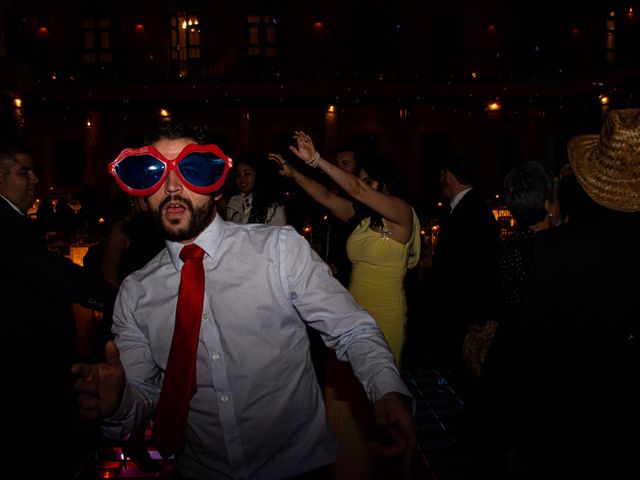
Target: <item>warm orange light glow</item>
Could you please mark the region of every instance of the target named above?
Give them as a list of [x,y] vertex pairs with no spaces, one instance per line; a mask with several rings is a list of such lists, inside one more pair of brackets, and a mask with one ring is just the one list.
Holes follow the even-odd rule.
[[443,205],[443,203],[441,202],[437,202],[437,204],[435,204],[439,207],[442,207]]
[[319,30],[325,29],[324,28],[324,24],[320,21],[316,21],[315,23],[314,21],[313,28]]
[[609,103],[609,97],[604,95],[599,96],[601,105],[608,105]]
[[327,221],[328,219],[328,215],[324,215],[323,217],[323,221]]
[[46,26],[42,26],[38,28],[37,32],[37,36],[40,37],[45,37],[49,35],[49,31],[47,27]]
[[327,113],[335,113],[335,106],[333,105],[328,105],[327,109]]
[[15,107],[20,108],[22,107],[22,100],[19,98],[14,98],[13,103]]
[[89,247],[87,246],[70,246],[70,252],[69,257],[73,263],[82,267],[83,263],[84,257],[88,251]]
[[137,23],[134,27],[134,31],[139,32],[143,32],[145,29],[144,25],[141,23]]
[[499,111],[501,110],[501,106],[500,102],[496,101],[492,101],[487,104],[487,110],[490,111]]
[[91,128],[92,127],[92,123],[90,119],[87,119],[85,124],[87,128]]
[[99,225],[100,224],[104,224],[105,223],[105,219],[102,217],[101,216],[98,220]]
[[159,112],[160,116],[165,118],[170,116],[170,112],[167,109],[161,108]]
[[310,233],[312,231],[312,227],[309,225],[307,225],[303,227],[303,232],[306,233]]
[[474,72],[471,73],[472,78],[477,78],[478,74],[478,73],[474,71]]

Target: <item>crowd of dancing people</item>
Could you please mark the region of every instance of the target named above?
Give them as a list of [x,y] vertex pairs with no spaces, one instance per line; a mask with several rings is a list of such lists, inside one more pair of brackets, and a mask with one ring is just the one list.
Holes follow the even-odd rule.
[[[640,264],[640,109],[611,110],[598,131],[574,136],[567,145],[567,165],[556,172],[542,161],[519,162],[502,180],[502,195],[514,222],[508,228],[496,221],[481,182],[489,175],[471,152],[454,151],[439,160],[440,192],[421,192],[448,204],[433,238],[420,205],[411,204],[395,158],[362,152],[348,143],[328,152],[308,132],[294,131],[288,152],[243,152],[232,159],[209,140],[207,129],[166,121],[139,145],[128,145],[109,166],[117,192],[99,244],[81,268],[46,247],[46,233],[57,227],[48,218],[44,201],[33,220],[26,214],[35,202],[38,179],[28,147],[8,141],[0,148],[1,263],[6,312],[22,312],[6,323],[9,338],[38,356],[8,354],[3,364],[11,386],[9,435],[17,440],[11,454],[28,461],[29,432],[45,427],[53,445],[46,460],[61,462],[70,479],[81,461],[83,424],[95,425],[95,439],[121,442],[123,454],[148,472],[162,470],[163,462],[149,458],[149,446],[172,460],[173,478],[411,479],[421,442],[413,416],[415,400],[401,378],[404,371],[425,368],[438,370],[465,404],[454,444],[463,458],[459,478],[533,479],[555,476],[609,475],[633,471],[638,442],[624,433],[637,425],[640,296],[636,279]],[[73,302],[102,313],[92,358],[77,358]],[[47,471],[47,463],[32,466],[35,475]]]

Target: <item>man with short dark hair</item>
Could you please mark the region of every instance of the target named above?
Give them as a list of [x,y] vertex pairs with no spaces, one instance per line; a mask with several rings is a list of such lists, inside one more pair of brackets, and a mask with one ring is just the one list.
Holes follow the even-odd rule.
[[450,214],[443,220],[433,258],[434,298],[437,304],[435,313],[427,319],[434,326],[430,339],[437,354],[435,364],[454,385],[464,400],[468,400],[473,382],[472,374],[463,357],[463,341],[470,325],[484,325],[487,320],[496,320],[497,314],[494,309],[496,290],[496,258],[499,235],[498,225],[479,187],[479,166],[476,158],[465,152],[458,152],[446,158],[441,171],[441,186],[444,196],[450,200]]
[[103,418],[106,434],[120,439],[136,424],[153,415],[155,444],[163,456],[176,455],[175,478],[201,479],[222,478],[246,479],[251,478],[278,479],[314,474],[312,478],[328,478],[328,465],[335,461],[338,446],[326,422],[323,400],[311,363],[306,324],[318,330],[329,347],[336,349],[340,360],[349,360],[375,407],[377,422],[390,431],[391,444],[377,444],[377,451],[409,461],[415,447],[416,435],[407,403],[411,396],[400,378],[392,354],[373,318],[358,305],[294,228],[225,222],[216,213],[216,202],[231,162],[219,149],[202,138],[196,129],[169,124],[162,126],[145,148],[124,150],[110,166],[120,186],[131,195],[145,196],[150,209],[164,233],[167,247],[139,271],[124,279],[114,313],[115,343],[107,343],[107,364],[74,366],[80,403],[86,414]]
[[86,448],[76,436],[72,378],[69,372],[70,364],[75,361],[76,343],[75,321],[71,302],[80,303],[91,309],[110,311],[117,290],[65,258],[50,252],[33,229],[25,214],[34,202],[38,180],[34,172],[34,161],[26,148],[19,144],[0,144],[0,272],[0,291],[2,295],[3,322],[2,377],[6,393],[4,397],[6,415],[3,424],[3,432],[7,440],[4,454],[31,478],[43,477],[55,471],[64,478],[71,478],[74,471],[85,459],[79,455]]

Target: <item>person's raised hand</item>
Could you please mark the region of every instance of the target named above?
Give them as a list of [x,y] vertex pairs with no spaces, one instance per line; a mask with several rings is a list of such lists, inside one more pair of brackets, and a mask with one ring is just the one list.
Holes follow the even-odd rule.
[[276,153],[269,153],[268,156],[269,159],[277,163],[280,168],[280,175],[288,177],[293,177],[295,173],[295,169],[289,165],[287,161],[280,155]]
[[293,137],[296,141],[298,147],[289,145],[290,150],[306,163],[308,164],[314,161],[317,152],[312,141],[310,136],[301,131],[295,131]]
[[93,419],[111,416],[117,409],[120,404],[125,385],[125,374],[123,366],[120,361],[118,348],[113,341],[108,341],[105,346],[106,362],[98,364],[74,364],[71,368],[72,374],[76,377],[75,386],[79,408],[82,416]]

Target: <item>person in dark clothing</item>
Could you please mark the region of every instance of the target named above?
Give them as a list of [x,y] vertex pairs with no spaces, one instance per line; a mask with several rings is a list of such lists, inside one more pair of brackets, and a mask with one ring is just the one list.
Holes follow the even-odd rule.
[[463,340],[470,325],[482,325],[489,320],[495,320],[496,256],[499,237],[498,225],[478,186],[479,177],[477,161],[467,153],[457,153],[446,158],[441,171],[441,185],[443,193],[450,201],[451,212],[443,221],[433,257],[432,275],[434,282],[433,298],[438,300],[429,321],[432,326],[429,340],[434,364],[449,379],[463,399],[474,382],[463,357]]
[[[496,321],[496,256],[499,237],[499,228],[494,216],[479,187],[479,177],[477,159],[466,153],[456,153],[446,158],[441,169],[441,191],[450,201],[450,214],[443,220],[433,256],[431,279],[433,286],[427,293],[435,301],[428,317],[424,350],[427,364],[437,368],[456,392],[464,404],[463,411],[458,420],[462,427],[456,434],[456,444],[470,455],[475,455],[483,443],[478,421],[482,415],[478,408],[478,378],[464,355],[465,336],[472,330],[482,329],[488,321]],[[474,470],[476,462],[470,459],[468,466]]]
[[521,434],[527,441],[528,474],[532,478],[544,478],[552,472],[554,476],[569,478],[628,478],[638,472],[637,459],[640,443],[634,434],[639,428],[640,303],[637,276],[640,266],[640,109],[611,110],[599,134],[573,136],[568,145],[569,158],[576,177],[590,198],[608,210],[607,215],[590,221],[568,223],[539,234],[534,247],[534,260],[521,320],[524,333],[523,399],[521,407],[528,415]]
[[83,461],[88,444],[79,435],[79,425],[75,419],[75,402],[70,365],[76,360],[76,329],[72,303],[78,303],[88,308],[103,311],[107,316],[112,309],[117,290],[106,282],[63,257],[50,252],[30,224],[25,214],[34,201],[38,179],[34,172],[34,161],[26,148],[20,145],[7,143],[0,146],[0,269],[3,273],[0,277],[0,290],[2,294],[4,349],[1,363],[3,383],[9,390],[5,397],[6,418],[3,424],[3,433],[7,440],[4,454],[22,469],[28,469],[30,478],[44,478],[51,475],[52,470],[64,478],[71,478],[74,471]]
[[[143,267],[158,253],[165,248],[164,240],[148,210],[148,207],[143,197],[132,197],[122,194],[126,199],[127,211],[122,215],[114,219],[109,228],[104,246],[101,253],[100,268],[103,278],[118,288],[126,276]],[[128,439],[122,446],[123,457],[133,459],[141,471],[158,471],[163,468],[162,463],[152,459],[146,448],[146,433],[148,421],[136,427]],[[104,335],[111,339],[111,327],[110,322],[103,327]]]
[[528,272],[533,261],[533,247],[536,236],[542,231],[554,227],[559,220],[559,211],[553,174],[547,167],[538,162],[528,162],[509,171],[504,180],[504,197],[508,208],[516,221],[517,228],[510,236],[499,243],[498,254],[498,275],[501,304],[498,324],[483,364],[480,379],[480,397],[485,436],[483,457],[483,467],[489,469],[486,474],[493,477],[514,474],[521,467],[518,465],[521,441],[519,437],[520,413],[516,408],[518,395],[522,387],[520,383],[520,362],[513,361],[519,353],[521,331],[519,321],[528,278]]

